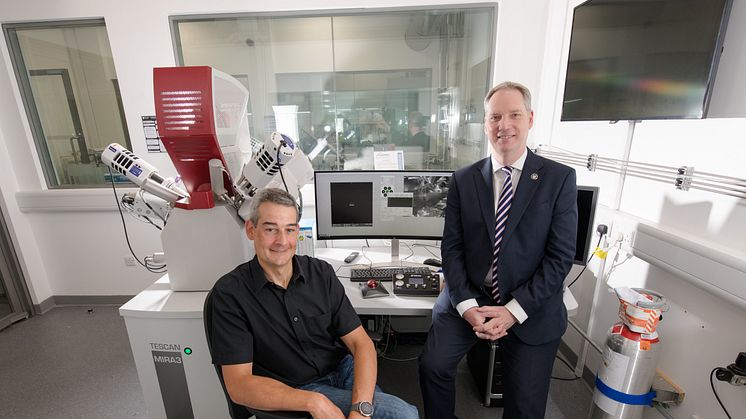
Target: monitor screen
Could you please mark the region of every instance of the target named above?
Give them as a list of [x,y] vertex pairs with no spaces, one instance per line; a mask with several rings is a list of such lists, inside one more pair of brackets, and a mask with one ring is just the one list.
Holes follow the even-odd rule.
[[321,240],[329,239],[364,238],[441,239],[444,225],[445,207],[451,171],[315,171],[316,224],[317,238]]
[[578,217],[578,223],[576,241],[576,251],[573,263],[581,265],[585,265],[587,262],[592,240],[596,205],[600,188],[593,186],[580,186],[579,184],[577,197]]
[[576,7],[574,11],[561,119],[565,121],[588,120],[630,120],[705,117],[717,66],[720,57],[731,0],[667,0],[645,1],[591,0]]

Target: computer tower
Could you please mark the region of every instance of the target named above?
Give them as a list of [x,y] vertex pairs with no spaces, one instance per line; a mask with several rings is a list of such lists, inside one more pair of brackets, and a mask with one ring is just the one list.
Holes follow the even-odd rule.
[[479,340],[467,354],[467,363],[477,386],[481,399],[482,404],[489,407],[503,407],[503,390],[501,352],[497,343],[484,340]]

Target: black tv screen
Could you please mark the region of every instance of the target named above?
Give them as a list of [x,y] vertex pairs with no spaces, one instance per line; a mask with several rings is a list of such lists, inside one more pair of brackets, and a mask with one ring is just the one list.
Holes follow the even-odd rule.
[[561,120],[565,121],[582,120],[627,120],[693,118],[705,118],[732,0],[591,0],[576,7],[574,12]]

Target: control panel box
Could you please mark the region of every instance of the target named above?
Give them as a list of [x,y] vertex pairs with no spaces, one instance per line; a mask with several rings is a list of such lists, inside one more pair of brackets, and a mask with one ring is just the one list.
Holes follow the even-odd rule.
[[393,276],[394,293],[399,295],[437,297],[440,292],[440,278],[438,274],[428,273],[429,274],[409,273],[400,273]]

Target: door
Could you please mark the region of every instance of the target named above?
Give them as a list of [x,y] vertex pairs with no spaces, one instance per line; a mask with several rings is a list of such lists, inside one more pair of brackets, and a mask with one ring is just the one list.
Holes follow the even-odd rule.
[[29,317],[31,313],[32,303],[27,289],[23,280],[21,271],[16,254],[11,242],[9,232],[2,213],[0,211],[0,330],[10,325],[15,322]]

